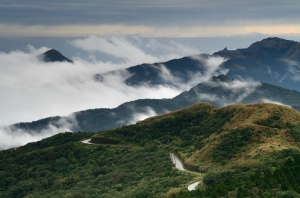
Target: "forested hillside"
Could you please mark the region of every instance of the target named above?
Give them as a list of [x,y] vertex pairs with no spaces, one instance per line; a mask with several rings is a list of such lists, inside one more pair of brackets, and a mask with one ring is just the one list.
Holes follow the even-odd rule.
[[[59,134],[35,143],[31,143],[21,147],[0,152],[0,172],[1,176],[0,187],[0,197],[131,197],[268,197],[297,197],[299,192],[299,165],[300,155],[299,151],[300,133],[300,113],[288,107],[273,104],[261,103],[250,105],[232,105],[220,108],[216,108],[207,103],[199,103],[183,109],[147,119],[136,124],[122,127],[98,133],[71,133]],[[175,169],[169,157],[170,153],[174,153],[181,158],[184,166],[194,172],[185,172]],[[196,181],[200,182],[196,191],[188,192],[186,186]],[[90,138],[93,145],[80,142]]]

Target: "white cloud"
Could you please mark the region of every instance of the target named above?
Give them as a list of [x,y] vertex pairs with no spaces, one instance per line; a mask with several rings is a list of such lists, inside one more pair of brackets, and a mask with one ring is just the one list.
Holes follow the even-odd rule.
[[262,102],[275,104],[285,106],[291,108],[291,106],[284,104],[280,102],[265,98],[261,99]]
[[109,37],[107,38],[94,36],[92,35],[90,36],[83,39],[77,39],[70,42],[73,45],[78,48],[80,48],[86,51],[91,52],[98,52],[96,51],[103,53],[113,56],[116,58],[121,58],[126,62],[130,61],[133,64],[144,62],[146,62],[144,63],[156,61],[159,59],[151,55],[147,54],[132,43],[128,41],[125,37]]
[[223,69],[219,67],[225,60],[224,58],[220,57],[207,57],[200,55],[193,55],[189,57],[199,62],[199,70],[201,66],[201,71],[197,72],[187,71],[188,79],[190,79],[186,82],[184,82],[183,76],[177,76],[170,71],[165,65],[161,64],[160,63],[159,67],[154,67],[159,70],[159,75],[164,81],[165,82],[171,84],[181,90],[186,90],[202,82],[204,82],[208,80],[213,76],[217,76],[222,74],[225,75],[228,71],[227,69]]
[[[69,42],[75,47],[84,50],[90,53],[94,53],[98,52],[109,55],[115,58],[123,60],[121,62],[129,64],[132,66],[143,63],[150,63],[166,61],[172,59],[178,58],[189,55],[194,54],[199,54],[200,52],[198,49],[191,47],[172,41],[167,44],[160,43],[153,39],[143,41],[137,37],[131,36],[121,36],[123,35],[111,36],[99,37],[92,35],[88,36],[88,37],[80,39],[76,39]],[[144,50],[141,48],[148,48],[152,50],[153,54]]]
[[[208,60],[204,60],[207,68],[205,74],[190,75],[200,77],[184,86],[152,86],[145,84],[133,87],[127,85],[123,82],[132,75],[123,69],[136,64],[141,64],[146,61],[150,62],[165,61],[170,58],[179,58],[191,52],[197,52],[197,51],[182,45],[173,43],[171,45],[173,49],[169,52],[170,47],[155,42],[152,46],[156,46],[156,52],[163,48],[166,50],[159,57],[145,52],[140,47],[142,41],[137,38],[131,40],[125,37],[118,37],[100,38],[92,36],[82,39],[78,39],[71,41],[75,46],[90,52],[93,59],[89,61],[75,57],[74,64],[64,62],[46,63],[38,60],[37,56],[50,49],[46,47],[36,49],[32,46],[28,46],[28,51],[20,51],[16,50],[8,53],[0,53],[0,91],[1,95],[0,100],[0,126],[21,122],[26,122],[57,115],[64,116],[76,111],[98,108],[113,108],[125,102],[143,98],[170,98],[177,95],[192,85],[199,83],[199,80],[208,78],[217,71],[218,65],[225,59]],[[35,132],[29,132],[24,134],[24,138],[20,135],[23,131],[16,129],[6,128],[2,128],[0,133],[3,140],[0,144],[4,143],[2,147],[8,148],[4,142],[16,137],[15,146],[24,144],[30,141],[35,141],[56,133],[71,130],[71,127],[59,128],[59,129],[49,126],[46,131],[41,131],[39,136],[31,135]],[[92,52],[96,50],[97,52],[105,53],[124,60],[119,63],[115,63],[110,61],[106,62],[97,59]],[[132,122],[135,122],[146,117],[156,115],[151,109],[147,109],[147,111],[133,115]],[[170,78],[167,80],[181,82],[165,69],[162,78]],[[98,73],[104,73],[102,81],[95,81],[93,77]],[[121,69],[116,72],[105,73],[116,69]],[[10,133],[14,130],[13,134]]]
[[157,115],[157,114],[152,108],[147,106],[147,108],[146,106],[143,112],[138,112],[134,113],[131,117],[131,119],[129,123],[125,123],[128,124],[134,124],[139,121],[144,120],[147,118],[152,117]]
[[60,133],[73,131],[71,129],[77,125],[77,122],[74,116],[71,115],[67,117],[69,118],[62,118],[60,119],[56,122],[50,124],[44,129],[39,131],[23,130],[20,129],[12,126],[0,127],[0,150],[2,150],[16,147],[24,145],[30,142],[35,142],[40,140],[54,135]]
[[201,93],[196,90],[195,90],[198,96],[198,100],[213,102],[219,105],[220,106],[224,106],[230,104],[239,103],[241,102],[252,93],[256,90],[256,88],[260,86],[261,84],[260,82],[256,82],[251,79],[245,79],[247,80],[240,78],[242,79],[232,81],[230,82],[217,82],[211,81],[203,82],[206,84],[211,87],[221,87],[225,92],[223,96],[222,94],[224,93],[211,94],[205,93]]
[[282,77],[281,81],[285,79],[287,76],[293,80],[294,81],[299,82],[300,80],[300,65],[297,61],[285,59],[281,59],[281,61],[283,61],[288,67],[288,74],[284,74],[286,75]]
[[125,68],[146,62],[166,61],[170,58],[178,58],[190,52],[180,49],[180,54],[165,51],[165,53],[158,57],[147,53],[140,49],[138,44],[131,43],[129,39],[121,36],[117,37],[101,38],[92,36],[82,39],[77,39],[70,42],[82,49],[89,51],[97,50],[103,53],[109,54],[124,59],[121,63],[103,62],[95,57],[91,62],[75,57],[74,64],[63,62],[49,63],[45,63],[38,60],[37,56],[50,49],[46,47],[36,49],[28,45],[28,51],[12,51],[9,53],[0,53],[0,90],[1,94],[0,103],[0,125],[9,124],[19,122],[36,120],[45,117],[57,115],[66,115],[72,112],[82,110],[93,108],[108,107],[114,107],[124,102],[142,98],[169,98],[179,94],[181,90],[171,87],[165,87],[161,86],[151,87],[146,85],[139,87],[131,87],[126,85],[123,81],[130,75],[124,71],[116,72],[105,76],[103,83],[94,82],[93,75],[97,73],[104,73],[112,70]]

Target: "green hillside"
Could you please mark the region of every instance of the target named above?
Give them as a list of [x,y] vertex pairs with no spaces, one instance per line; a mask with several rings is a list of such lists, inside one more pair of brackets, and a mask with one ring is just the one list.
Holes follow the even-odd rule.
[[181,172],[175,169],[172,164],[169,157],[169,152],[153,144],[142,147],[137,145],[127,146],[91,145],[83,144],[80,141],[91,137],[94,133],[66,133],[64,134],[59,134],[36,143],[31,143],[25,146],[18,148],[0,152],[0,197],[10,198],[23,197],[31,198],[50,197],[66,197],[70,198],[85,197],[105,197],[109,198],[114,197],[165,197],[169,190],[175,188],[185,188],[186,184],[193,180],[194,175]]
[[[300,192],[299,168],[300,158],[300,113],[288,107],[264,103],[259,103],[252,105],[232,105],[220,108],[216,108],[207,103],[197,103],[189,107],[165,114],[147,119],[136,124],[113,129],[98,133],[71,133],[59,134],[35,143],[31,143],[22,147],[0,152],[0,197],[227,197],[297,197]],[[174,168],[168,153],[174,153],[181,158],[185,166],[193,172],[183,172]],[[187,185],[199,180],[201,182],[195,191],[187,192]],[[81,141],[89,138],[96,145],[84,144]]]
[[[93,136],[92,142],[100,141],[105,142],[106,139],[113,140],[121,144],[131,144],[143,146],[151,142],[155,142],[160,147],[178,154],[184,161],[187,166],[192,167],[197,171],[206,173],[203,180],[202,191],[197,191],[199,195],[217,197],[228,195],[235,198],[239,188],[248,192],[243,195],[246,196],[249,192],[252,196],[259,196],[264,193],[266,197],[272,197],[287,193],[300,193],[299,188],[300,182],[297,177],[298,173],[298,160],[300,160],[299,150],[300,120],[300,113],[288,107],[271,104],[259,103],[252,105],[232,105],[217,109],[206,103],[198,103],[187,108],[169,113],[164,115],[150,118],[136,124],[104,132]],[[182,192],[183,196],[178,195],[178,197],[187,197],[191,194],[187,192]],[[285,171],[288,172],[290,178],[286,178]],[[244,189],[249,182],[251,187]],[[291,163],[291,167],[287,168],[287,163]],[[271,174],[267,176],[264,174]]]

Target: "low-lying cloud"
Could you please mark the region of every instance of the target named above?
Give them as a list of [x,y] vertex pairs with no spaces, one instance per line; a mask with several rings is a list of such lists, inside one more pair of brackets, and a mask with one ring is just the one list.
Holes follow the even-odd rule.
[[259,82],[254,81],[251,79],[238,79],[240,80],[235,80],[228,82],[222,82],[208,81],[203,83],[211,88],[218,88],[217,93],[202,93],[195,90],[197,93],[199,102],[200,101],[206,101],[211,102],[217,105],[218,106],[223,106],[236,103],[240,103],[256,90],[256,88],[260,86],[262,84]]
[[24,145],[30,142],[35,142],[59,133],[70,132],[73,128],[77,126],[77,122],[75,117],[71,115],[66,118],[62,118],[57,121],[50,124],[45,128],[41,130],[34,131],[30,130],[20,129],[14,126],[6,126],[0,127],[0,150],[12,148]]
[[128,124],[134,124],[139,121],[144,120],[147,118],[152,117],[157,115],[157,114],[151,107],[147,106],[147,108],[146,106],[143,112],[135,112],[131,117],[131,121],[130,119],[129,123],[125,123]]
[[[128,86],[123,82],[129,74],[125,74],[120,72],[106,77],[104,83],[94,82],[93,75],[97,73],[103,73],[117,69],[127,68],[127,67],[146,62],[168,61],[170,57],[177,58],[187,55],[183,50],[179,50],[181,54],[170,53],[166,53],[159,57],[148,54],[141,50],[138,45],[132,43],[125,37],[119,37],[101,38],[93,36],[88,37],[71,41],[75,46],[88,51],[93,55],[93,50],[97,50],[114,56],[123,60],[117,63],[109,61],[105,62],[97,59],[91,60],[84,60],[74,56],[74,64],[63,62],[45,63],[38,60],[37,56],[50,49],[46,47],[36,49],[30,45],[27,52],[17,50],[6,53],[0,53],[0,89],[1,93],[0,104],[1,111],[0,116],[0,126],[17,122],[30,121],[50,116],[59,115],[66,115],[75,111],[93,108],[108,107],[114,107],[124,102],[142,98],[168,98],[177,95],[181,90],[163,86],[151,87],[147,86],[133,87]],[[189,49],[186,53],[191,53]]]
[[299,82],[300,80],[300,65],[297,61],[285,59],[281,59],[281,61],[285,63],[287,65],[287,69],[288,73],[286,74],[285,75],[282,79],[282,80],[286,78],[287,77],[291,78],[294,81]]
[[291,108],[291,106],[285,104],[280,102],[276,101],[266,98],[262,98],[261,100],[262,102],[275,104],[285,106]]
[[[173,42],[170,42],[169,46],[165,44],[160,44],[154,40],[144,43],[138,38],[134,37],[130,38],[119,36],[104,37],[88,36],[88,37],[71,41],[70,43],[81,50],[89,52],[93,58],[89,60],[85,60],[78,57],[72,57],[75,63],[59,62],[42,62],[36,57],[50,49],[46,47],[36,49],[32,46],[28,45],[28,51],[22,51],[16,50],[9,53],[4,53],[0,52],[0,90],[1,94],[0,103],[0,126],[21,122],[26,122],[36,120],[47,117],[59,115],[64,116],[76,111],[97,108],[113,108],[125,102],[143,98],[172,98],[191,86],[198,83],[201,78],[197,78],[195,81],[184,86],[152,86],[145,84],[133,87],[128,85],[124,82],[131,74],[126,71],[125,68],[146,62],[152,63],[166,61],[173,58],[179,58],[187,55],[199,53],[199,50]],[[38,136],[35,132],[17,130],[7,127],[2,127],[0,133],[1,137],[0,148],[9,148],[13,146],[19,146],[31,141],[36,141],[59,132],[70,131],[70,127],[55,128],[54,126],[49,126],[46,130],[40,131]],[[223,59],[207,60],[208,72],[198,76],[207,78],[214,74],[214,72]],[[157,114],[149,109],[143,114],[138,113],[132,117],[132,123],[144,118]],[[103,61],[98,59],[95,53],[107,54],[119,61]],[[98,73],[105,73],[117,69],[122,69],[117,72],[107,73],[101,82],[93,80],[94,75]],[[165,72],[162,76],[179,82],[178,79],[173,79],[172,73],[167,77]],[[149,52],[143,51],[140,46],[148,46]],[[158,50],[162,50],[163,53],[157,56]],[[8,144],[6,142],[14,141],[14,143]],[[25,134],[23,138],[21,134]]]
[[189,57],[199,62],[199,68],[200,66],[202,71],[195,72],[189,71],[187,69],[187,77],[188,81],[183,80],[186,76],[180,76],[173,74],[165,65],[161,64],[155,69],[158,69],[160,78],[166,83],[171,85],[179,89],[180,90],[187,90],[196,85],[202,82],[204,82],[208,80],[213,76],[224,75],[228,72],[228,69],[220,68],[219,66],[227,59],[225,59],[221,57],[204,57],[200,55],[193,55]]

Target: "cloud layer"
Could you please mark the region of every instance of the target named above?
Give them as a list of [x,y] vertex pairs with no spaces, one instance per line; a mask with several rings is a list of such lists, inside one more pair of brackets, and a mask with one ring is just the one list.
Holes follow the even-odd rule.
[[[124,68],[146,62],[159,62],[192,54],[198,54],[199,50],[174,42],[170,42],[169,45],[161,44],[155,40],[151,40],[145,43],[135,37],[127,37],[117,36],[105,37],[87,36],[89,37],[74,40],[70,42],[74,47],[89,52],[92,59],[84,60],[78,57],[73,57],[74,64],[63,62],[49,63],[45,63],[38,60],[37,56],[50,49],[46,47],[36,49],[32,46],[28,46],[28,51],[22,51],[17,50],[7,53],[0,53],[0,90],[1,94],[0,103],[0,126],[9,124],[36,120],[46,117],[60,115],[64,116],[76,111],[103,107],[108,108],[115,107],[125,102],[142,98],[170,98],[175,96],[199,81],[183,86],[150,86],[146,84],[136,87],[127,86],[124,82],[131,74],[127,72]],[[3,141],[0,142],[1,148],[7,148],[13,146],[22,145],[30,141],[35,141],[59,132],[70,131],[71,126],[63,124],[60,128],[54,127],[57,125],[49,126],[47,130],[39,131],[40,134],[36,136],[34,131],[22,131],[14,128],[2,127],[0,133]],[[150,109],[146,109],[144,114],[138,113],[133,115],[132,122],[157,114]],[[114,72],[106,75],[102,82],[96,82],[93,78],[94,74],[99,73],[103,73],[120,68],[119,72]],[[97,58],[97,53],[105,54],[112,57],[112,61],[102,61]],[[161,70],[165,72],[161,77],[173,81],[178,79],[173,79],[171,74],[166,70]],[[215,71],[217,65],[208,61],[207,67],[213,66]],[[6,140],[15,140],[13,144],[5,144]],[[142,50],[140,46],[147,46],[148,51]],[[223,59],[219,59],[215,63],[221,63]],[[207,72],[206,78],[213,73]],[[20,134],[26,133],[23,139]]]
[[261,84],[260,82],[256,82],[251,79],[238,79],[240,80],[236,80],[228,82],[221,82],[209,81],[202,83],[206,86],[210,88],[209,89],[215,90],[216,94],[207,93],[203,93],[195,89],[196,94],[197,92],[198,100],[201,101],[207,101],[217,105],[218,106],[223,106],[236,103],[240,103],[251,94],[255,92],[256,88],[260,86]]
[[15,127],[9,126],[0,127],[0,150],[12,148],[24,145],[28,143],[29,142],[35,142],[59,133],[68,132],[72,131],[71,128],[76,127],[77,123],[76,118],[72,115],[67,118],[62,118],[60,119],[56,122],[49,124],[45,129],[38,131],[34,131],[22,130]]

